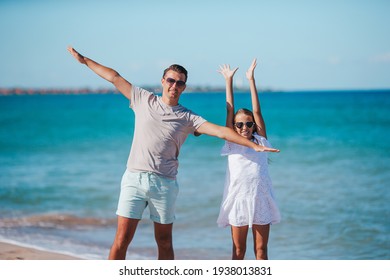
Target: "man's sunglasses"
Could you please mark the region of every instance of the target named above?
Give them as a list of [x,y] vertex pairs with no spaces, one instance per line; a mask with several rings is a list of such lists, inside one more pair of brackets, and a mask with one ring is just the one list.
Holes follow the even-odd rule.
[[234,123],[235,126],[240,129],[245,125],[247,126],[245,127],[252,128],[254,124],[254,122],[244,122],[246,123],[242,122],[238,122]]
[[172,86],[176,83],[177,86],[180,87],[184,87],[186,83],[186,82],[180,80],[176,80],[172,78],[165,78],[165,79],[170,86]]

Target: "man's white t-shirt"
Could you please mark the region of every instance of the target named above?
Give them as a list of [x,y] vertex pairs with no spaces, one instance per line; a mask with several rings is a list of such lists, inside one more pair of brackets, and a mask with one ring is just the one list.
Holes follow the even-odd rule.
[[165,177],[176,178],[178,166],[178,158],[181,146],[184,142],[189,134],[194,133],[206,120],[180,104],[176,106],[170,106],[164,103],[161,97],[139,87],[133,86],[131,96],[131,107],[135,114],[135,125],[133,141],[127,164],[127,170],[135,172],[145,171],[154,172]]

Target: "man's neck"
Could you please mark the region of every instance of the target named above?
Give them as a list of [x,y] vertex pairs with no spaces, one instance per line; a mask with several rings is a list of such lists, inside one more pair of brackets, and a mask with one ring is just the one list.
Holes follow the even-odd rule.
[[169,106],[174,107],[172,106],[177,106],[178,104],[178,100],[176,99],[170,99],[166,97],[163,94],[162,98],[162,102]]

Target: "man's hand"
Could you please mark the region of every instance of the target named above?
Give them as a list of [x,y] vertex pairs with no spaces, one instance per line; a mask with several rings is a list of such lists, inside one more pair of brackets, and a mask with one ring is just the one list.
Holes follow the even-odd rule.
[[69,46],[67,49],[74,58],[78,61],[83,64],[87,64],[86,63],[84,56],[82,55],[73,48],[74,47]]
[[279,153],[280,151],[279,149],[271,148],[260,145],[257,145],[257,147],[253,149],[257,152],[274,152]]

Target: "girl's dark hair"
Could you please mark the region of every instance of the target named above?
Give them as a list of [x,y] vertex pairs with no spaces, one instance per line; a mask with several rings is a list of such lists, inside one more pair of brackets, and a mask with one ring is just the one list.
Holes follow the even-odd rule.
[[167,72],[171,70],[185,75],[185,80],[186,82],[188,77],[188,73],[187,71],[183,66],[176,64],[172,64],[172,65],[165,69],[163,73],[163,78],[164,78]]
[[[242,114],[252,117],[253,122],[255,122],[255,119],[252,111],[248,109],[244,108],[242,108],[237,110],[234,116],[234,121],[235,119],[238,114]],[[254,126],[253,132],[256,132],[257,134],[257,127],[256,122]]]

